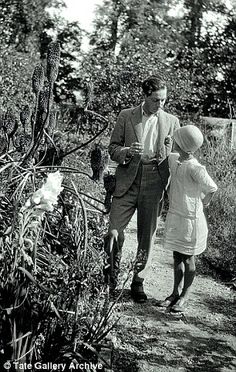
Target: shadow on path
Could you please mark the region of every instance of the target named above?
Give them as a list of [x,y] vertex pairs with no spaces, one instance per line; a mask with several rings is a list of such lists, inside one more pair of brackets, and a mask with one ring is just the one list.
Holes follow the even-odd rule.
[[[235,316],[235,293],[223,285],[209,278],[197,276],[187,311],[184,315],[176,316],[158,307],[158,302],[171,293],[172,285],[172,254],[164,251],[160,245],[155,244],[148,276],[145,282],[145,289],[149,297],[147,302],[143,304],[134,304],[130,296],[130,290],[125,288],[123,296],[117,304],[117,309],[120,319],[113,334],[113,340],[115,348],[113,368],[114,372],[173,372],[177,371],[228,372],[236,370],[236,339],[234,330],[236,325]],[[122,257],[123,262],[128,261],[130,256],[135,254],[135,229],[132,225],[126,236],[125,248]]]

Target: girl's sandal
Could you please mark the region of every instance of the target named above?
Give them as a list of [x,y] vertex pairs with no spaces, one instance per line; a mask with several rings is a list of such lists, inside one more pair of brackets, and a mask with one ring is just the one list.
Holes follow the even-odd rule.
[[171,307],[171,312],[176,313],[184,313],[186,309],[187,304],[185,303],[187,302],[181,303],[183,304],[178,303],[179,301],[176,304]]
[[161,302],[158,306],[163,308],[167,308],[174,305],[179,299],[179,296],[171,295],[169,296],[165,299],[165,300]]

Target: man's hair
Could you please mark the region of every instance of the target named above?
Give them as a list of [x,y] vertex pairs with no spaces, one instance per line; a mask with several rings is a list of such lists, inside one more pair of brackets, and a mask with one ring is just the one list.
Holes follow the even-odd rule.
[[167,87],[165,81],[154,75],[152,75],[143,81],[142,86],[143,91],[146,96],[149,96],[154,92],[161,89],[166,89]]

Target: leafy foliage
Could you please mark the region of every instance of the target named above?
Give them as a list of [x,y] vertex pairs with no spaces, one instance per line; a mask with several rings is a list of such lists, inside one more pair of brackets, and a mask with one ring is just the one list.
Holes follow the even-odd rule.
[[14,45],[18,51],[25,52],[29,52],[33,45],[37,44],[37,39],[39,34],[42,30],[44,26],[44,19],[48,17],[45,9],[50,6],[54,3],[50,0],[43,0],[41,1],[37,0],[32,3],[30,0],[14,0],[16,1],[8,0],[7,1],[1,0],[0,2],[0,21],[0,28],[2,39],[2,43],[6,45]]
[[1,107],[5,107],[10,105],[20,110],[26,101],[31,101],[33,98],[29,88],[34,67],[39,61],[40,56],[38,52],[39,44],[39,34],[43,31],[45,21],[49,16],[45,9],[52,4],[52,0],[37,0],[33,2],[28,0],[8,0],[6,1],[0,0],[0,25],[1,41],[0,50],[1,72],[0,86],[1,96]]
[[[95,98],[100,97],[102,102],[100,109],[105,109],[104,114],[108,114],[113,110],[117,114],[120,109],[137,103],[140,99],[139,82],[150,73],[154,73],[164,76],[169,84],[170,98],[169,102],[171,110],[182,116],[200,113],[207,115],[214,115],[227,118],[229,110],[229,104],[234,105],[234,82],[235,26],[235,10],[228,10],[221,0],[214,2],[209,0],[197,2],[193,1],[184,1],[182,8],[178,2],[136,1],[106,1],[103,6],[99,7],[95,21],[95,29],[90,38],[93,47],[90,53],[84,57],[85,75],[92,78],[97,89],[94,93],[94,105],[98,105]],[[106,94],[112,98],[110,108],[102,97]],[[126,75],[126,90],[120,79],[121,75]]]
[[[4,110],[1,116],[1,126],[2,136],[7,144],[1,148],[0,161],[1,190],[0,207],[1,231],[0,240],[0,292],[1,306],[0,310],[1,348],[1,362],[8,360],[27,362],[41,361],[50,362],[58,360],[81,362],[88,360],[97,361],[99,348],[112,326],[109,321],[112,315],[112,307],[109,303],[109,293],[103,279],[103,270],[104,256],[102,238],[104,228],[103,217],[104,208],[99,210],[101,215],[97,214],[96,206],[87,210],[85,203],[92,205],[93,197],[86,195],[78,189],[71,178],[67,177],[61,188],[61,176],[58,172],[48,175],[47,182],[42,184],[48,172],[58,168],[67,174],[75,173],[92,178],[88,173],[61,165],[61,160],[57,152],[63,143],[62,138],[56,131],[57,125],[52,92],[57,75],[60,61],[60,44],[56,41],[49,44],[46,67],[37,64],[32,77],[32,85],[34,100],[32,107],[25,103],[19,116],[12,110]],[[107,123],[99,132],[70,152],[83,148],[105,130]],[[59,194],[60,198],[57,208],[55,208]]]
[[209,231],[208,248],[202,256],[202,260],[211,271],[224,279],[228,280],[234,278],[236,266],[235,241],[236,237],[235,232],[235,199],[236,195],[235,180],[235,154],[234,150],[230,150],[230,144],[227,139],[215,139],[215,142],[206,142],[200,154],[201,161],[206,164],[210,174],[218,185],[218,190],[209,208],[206,212],[208,217]]

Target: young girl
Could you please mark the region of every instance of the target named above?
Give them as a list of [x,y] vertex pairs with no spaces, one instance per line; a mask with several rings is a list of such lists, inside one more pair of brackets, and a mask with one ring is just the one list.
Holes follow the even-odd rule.
[[171,153],[169,157],[169,163],[171,178],[170,185],[169,200],[170,204],[167,216],[165,232],[164,247],[173,251],[174,263],[174,286],[172,294],[165,299],[160,305],[164,307],[171,307],[171,311],[176,312],[183,312],[185,308],[186,303],[195,275],[195,256],[203,252],[206,248],[208,230],[203,208],[209,205],[210,200],[217,189],[217,186],[208,174],[205,168],[194,158],[193,153],[203,144],[203,136],[200,130],[193,125],[187,125],[176,130],[174,134],[174,151],[178,153]]

